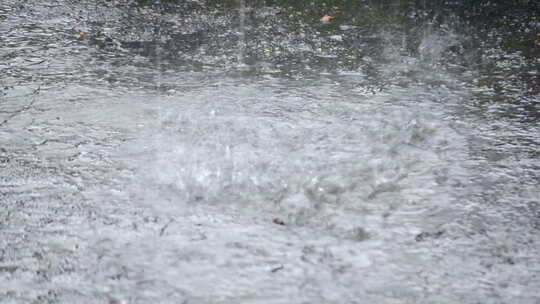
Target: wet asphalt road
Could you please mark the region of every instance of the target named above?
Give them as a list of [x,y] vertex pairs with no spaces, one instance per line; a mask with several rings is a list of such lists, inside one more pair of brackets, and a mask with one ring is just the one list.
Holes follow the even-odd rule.
[[[539,42],[534,35],[540,21],[531,14],[507,14],[508,25],[464,26],[467,22],[437,19],[425,8],[342,1],[335,5],[286,3],[213,3],[191,2],[146,6],[128,1],[7,1],[0,5],[0,303],[538,303],[540,299],[540,221],[538,89]],[[338,17],[333,23],[321,24],[318,18],[327,13]]]

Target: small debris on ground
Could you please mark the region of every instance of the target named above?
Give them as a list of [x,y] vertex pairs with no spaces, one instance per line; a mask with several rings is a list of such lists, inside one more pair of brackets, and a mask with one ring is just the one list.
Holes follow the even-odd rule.
[[277,267],[276,267],[271,270],[272,273],[275,273],[285,268],[283,267],[285,266],[281,265]]
[[172,219],[171,219],[160,229],[159,236],[163,236],[165,232],[165,231],[174,220]]
[[282,219],[276,217],[276,218],[273,219],[273,223],[280,225],[283,225],[284,227],[285,223]]
[[117,299],[111,298],[113,299],[109,299],[109,304],[127,304],[129,303],[125,300]]
[[441,231],[431,232],[423,232],[416,235],[415,239],[418,243],[419,242],[423,241],[429,238],[438,238],[442,236],[445,232],[444,230],[439,230]]

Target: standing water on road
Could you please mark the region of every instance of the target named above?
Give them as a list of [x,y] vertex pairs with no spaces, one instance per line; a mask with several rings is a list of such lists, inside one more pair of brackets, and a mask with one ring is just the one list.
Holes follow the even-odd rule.
[[4,0],[0,5],[0,303],[539,303],[540,278],[540,113],[540,6],[534,1],[461,3],[444,1],[271,1],[166,1]]

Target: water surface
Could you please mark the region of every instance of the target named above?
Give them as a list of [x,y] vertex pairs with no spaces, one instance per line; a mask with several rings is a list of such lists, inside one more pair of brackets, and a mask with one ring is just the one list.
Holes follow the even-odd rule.
[[[401,1],[346,1],[302,3],[294,1],[194,2],[100,1],[7,1],[0,8],[0,303],[538,303],[540,222],[538,87],[540,25],[535,4],[417,4]],[[325,25],[318,20],[326,14],[336,18]]]

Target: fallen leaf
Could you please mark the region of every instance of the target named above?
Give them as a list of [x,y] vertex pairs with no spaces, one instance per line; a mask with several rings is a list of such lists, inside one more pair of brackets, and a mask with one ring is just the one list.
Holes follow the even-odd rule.
[[328,23],[334,19],[336,18],[333,16],[326,15],[324,16],[319,20],[323,23]]

